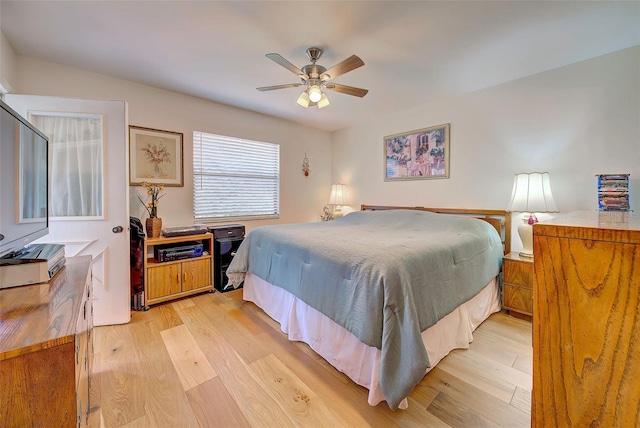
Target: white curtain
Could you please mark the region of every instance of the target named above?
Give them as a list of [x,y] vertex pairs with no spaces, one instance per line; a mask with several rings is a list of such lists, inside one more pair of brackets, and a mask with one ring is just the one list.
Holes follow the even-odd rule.
[[50,216],[54,218],[75,217],[103,217],[103,130],[102,117],[98,115],[86,115],[58,116],[47,114],[33,114],[31,118],[32,123],[49,138],[51,182]]

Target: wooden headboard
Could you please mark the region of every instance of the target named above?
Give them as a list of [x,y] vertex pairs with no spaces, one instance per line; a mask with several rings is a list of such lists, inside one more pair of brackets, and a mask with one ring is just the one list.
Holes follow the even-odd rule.
[[491,224],[496,229],[500,236],[502,241],[505,255],[511,251],[511,212],[500,210],[476,209],[446,208],[434,208],[414,206],[415,207],[391,206],[369,205],[362,204],[361,211],[387,210],[400,209],[418,210],[438,213],[464,215],[478,218]]

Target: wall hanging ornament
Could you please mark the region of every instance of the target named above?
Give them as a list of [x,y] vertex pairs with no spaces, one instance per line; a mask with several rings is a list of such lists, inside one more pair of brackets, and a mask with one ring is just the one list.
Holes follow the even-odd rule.
[[305,156],[303,160],[302,169],[305,176],[308,177],[310,173],[309,162],[305,152]]

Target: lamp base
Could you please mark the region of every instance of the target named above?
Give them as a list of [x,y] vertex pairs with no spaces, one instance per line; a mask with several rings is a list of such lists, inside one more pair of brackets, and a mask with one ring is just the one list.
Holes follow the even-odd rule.
[[334,220],[335,219],[340,218],[344,216],[344,214],[342,210],[342,206],[336,205],[334,205],[333,208],[332,216]]
[[528,223],[528,217],[523,219],[523,223],[518,226],[518,233],[523,245],[523,246],[519,254],[522,257],[526,257],[530,258],[533,257],[533,234],[532,225]]

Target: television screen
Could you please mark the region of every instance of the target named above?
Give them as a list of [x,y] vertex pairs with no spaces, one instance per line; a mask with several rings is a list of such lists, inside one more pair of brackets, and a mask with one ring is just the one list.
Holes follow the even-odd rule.
[[47,234],[49,225],[48,206],[49,191],[48,168],[48,138],[1,100],[0,101],[0,257],[9,257],[14,253],[21,251],[27,244]]

